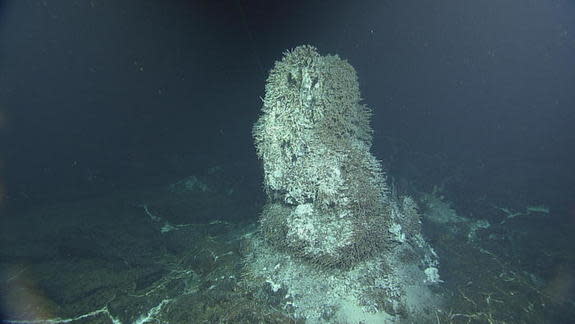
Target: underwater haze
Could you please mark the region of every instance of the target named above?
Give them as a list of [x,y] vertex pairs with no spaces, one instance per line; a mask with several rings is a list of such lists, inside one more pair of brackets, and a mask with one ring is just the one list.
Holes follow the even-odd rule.
[[363,1],[177,0],[0,0],[0,323],[408,323],[575,323],[575,18],[575,2],[567,0],[367,0]]

